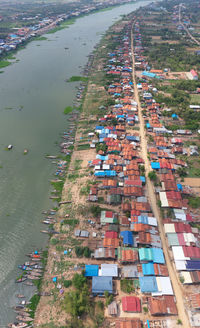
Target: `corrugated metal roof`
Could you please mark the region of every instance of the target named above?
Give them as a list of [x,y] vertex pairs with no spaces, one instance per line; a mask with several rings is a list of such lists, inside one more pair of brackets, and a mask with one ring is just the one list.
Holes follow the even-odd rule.
[[118,265],[116,264],[111,264],[103,263],[105,264],[101,264],[101,269],[99,271],[99,276],[110,277],[118,277]]
[[87,277],[98,276],[99,266],[97,265],[85,265],[85,276]]
[[113,290],[112,277],[101,277],[97,276],[99,277],[92,277],[92,293],[94,294],[98,294],[103,295],[105,291],[107,291],[112,294],[113,292]]
[[154,268],[154,264],[152,262],[148,263],[142,264],[142,269],[144,277],[145,276],[150,276],[148,275],[153,276],[155,275]]
[[139,277],[140,287],[142,293],[150,293],[157,292],[158,290],[157,282],[156,281],[156,277],[144,276],[146,277]]
[[125,296],[127,297],[122,297],[122,310],[125,312],[141,312],[141,303],[139,298],[134,296]]

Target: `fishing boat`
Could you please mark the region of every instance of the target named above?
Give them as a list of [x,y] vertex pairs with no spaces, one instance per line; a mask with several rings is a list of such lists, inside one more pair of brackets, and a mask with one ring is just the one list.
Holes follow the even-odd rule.
[[49,234],[49,231],[45,230],[40,230],[41,233]]
[[10,143],[7,147],[8,150],[11,150],[13,147],[12,143],[11,145]]
[[27,154],[28,153],[28,149],[24,149],[24,154]]
[[26,277],[22,277],[15,280],[16,283],[21,283],[25,281],[26,281],[27,278]]
[[24,300],[23,299],[20,303],[20,305],[24,306],[27,305],[31,304],[31,302]]

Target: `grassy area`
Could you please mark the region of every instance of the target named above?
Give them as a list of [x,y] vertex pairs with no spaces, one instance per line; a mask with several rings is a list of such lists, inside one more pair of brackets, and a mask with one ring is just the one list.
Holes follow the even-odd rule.
[[200,104],[200,94],[192,94],[191,97],[191,104]]
[[80,82],[78,81],[87,82],[88,81],[88,77],[78,76],[74,76],[70,77],[71,78],[67,81],[70,82]]
[[38,36],[34,38],[33,41],[41,41],[48,40],[48,38],[43,36]]
[[81,150],[85,150],[90,149],[90,144],[81,144],[77,146],[77,150],[80,151]]

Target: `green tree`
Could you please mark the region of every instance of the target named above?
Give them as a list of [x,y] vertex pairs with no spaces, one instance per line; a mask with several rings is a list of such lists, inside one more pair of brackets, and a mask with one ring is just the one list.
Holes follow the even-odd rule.
[[87,280],[86,281],[86,277],[82,274],[75,273],[73,278],[72,281],[73,284],[76,289],[81,290],[84,286],[85,285]]

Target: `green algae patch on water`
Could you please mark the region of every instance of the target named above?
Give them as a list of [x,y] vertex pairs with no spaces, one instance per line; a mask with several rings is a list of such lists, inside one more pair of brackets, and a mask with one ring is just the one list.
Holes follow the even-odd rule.
[[10,62],[6,60],[0,60],[0,69],[8,66],[11,65],[11,62]]
[[69,80],[68,78],[68,82],[81,82],[79,81],[83,82],[87,82],[88,81],[88,77],[78,76],[72,76],[72,78],[71,76]]
[[64,114],[66,115],[73,111],[73,107],[69,106],[67,106],[64,110]]

